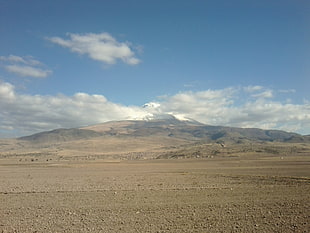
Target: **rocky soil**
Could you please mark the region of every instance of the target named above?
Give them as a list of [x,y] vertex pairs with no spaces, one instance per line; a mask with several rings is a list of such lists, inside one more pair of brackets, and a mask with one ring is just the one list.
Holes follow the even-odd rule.
[[0,159],[0,232],[149,232],[309,232],[310,226],[310,156],[245,157],[217,157],[205,159],[151,160],[129,161],[112,161],[96,160],[90,161],[68,160],[58,161],[51,159],[44,162],[43,160]]

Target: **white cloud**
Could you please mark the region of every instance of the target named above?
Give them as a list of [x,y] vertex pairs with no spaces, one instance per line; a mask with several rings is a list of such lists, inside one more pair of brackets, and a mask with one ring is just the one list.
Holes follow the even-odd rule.
[[219,119],[223,119],[227,113],[227,110],[231,107],[234,102],[234,89],[230,88],[219,90],[211,90],[196,92],[185,92],[179,93],[173,96],[167,96],[162,98],[161,107],[162,112],[180,116],[187,118],[191,118],[208,124],[216,124],[222,121]]
[[[73,96],[57,95],[58,96],[23,95],[16,93],[13,85],[4,82],[0,84],[0,124],[2,129],[14,128],[13,131],[20,135],[24,135],[36,132],[64,127],[66,128],[75,127],[103,122],[112,120],[135,119],[142,119],[147,112],[142,108],[133,106],[129,107],[113,103],[109,101],[102,95],[91,95],[84,93],[78,93]],[[6,136],[1,134],[1,129],[0,132],[0,137]]]
[[45,70],[38,68],[29,66],[13,65],[9,65],[5,66],[5,69],[10,72],[22,77],[28,77],[43,78],[47,77],[52,72],[49,70]]
[[[269,129],[279,129],[298,132],[305,134],[310,134],[310,102],[305,101],[303,104],[297,104],[276,102],[271,98],[256,98],[250,95],[246,96],[243,88],[228,88],[217,90],[209,90],[197,92],[184,92],[169,96],[160,97],[157,102],[150,102],[144,106],[126,106],[111,102],[102,95],[92,95],[85,93],[77,93],[72,96],[59,95],[55,96],[27,95],[23,95],[16,92],[12,84],[4,82],[0,83],[0,138],[9,135],[13,135],[13,131],[18,136],[62,127],[67,128],[94,124],[112,120],[139,119],[150,119],[153,115],[157,116],[171,114],[184,119],[189,118],[194,119],[203,123],[213,125],[222,125],[240,127],[253,127]],[[245,97],[247,99],[243,104],[236,101],[240,96]]]
[[278,102],[272,100],[272,91],[265,91],[256,96],[251,95],[246,97],[247,101],[243,104],[236,104],[235,100],[242,96],[244,99],[244,94],[240,88],[235,89],[231,88],[225,88],[227,89],[205,91],[192,93],[193,92],[181,93],[173,96],[167,97],[161,103],[161,111],[171,113],[175,115],[180,115],[186,118],[191,118],[206,124],[215,125],[221,125],[252,128],[250,127],[269,129],[278,129],[303,133],[308,134],[310,133],[310,105],[308,101],[303,104],[290,104]]
[[3,101],[13,100],[15,98],[14,87],[14,86],[9,83],[1,83],[0,81],[0,95],[1,99],[5,100]]
[[264,88],[261,86],[255,85],[257,86],[247,86],[243,88],[244,90],[245,91],[250,93],[262,90]]
[[53,71],[41,68],[43,66],[45,66],[39,61],[32,58],[34,57],[29,56],[23,57],[12,55],[10,55],[6,57],[4,56],[0,56],[0,61],[4,62],[3,68],[4,67],[6,71],[10,72],[22,77],[44,78],[51,74],[52,72]]
[[130,46],[130,42],[119,42],[109,34],[107,33],[93,34],[95,33],[80,34],[68,33],[69,39],[63,39],[59,37],[54,37],[46,38],[50,41],[63,47],[69,48],[73,52],[80,54],[84,54],[88,55],[91,59],[99,61],[108,64],[115,64],[117,60],[121,60],[125,63],[131,65],[135,65],[141,62],[136,58],[134,53]]

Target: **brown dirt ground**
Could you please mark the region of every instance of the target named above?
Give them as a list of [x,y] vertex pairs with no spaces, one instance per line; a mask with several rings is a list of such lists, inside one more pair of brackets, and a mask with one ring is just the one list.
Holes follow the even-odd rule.
[[310,226],[310,156],[262,157],[217,158],[199,159],[121,161],[117,162],[100,160],[86,161],[58,161],[54,160],[40,161],[0,159],[0,232],[163,232],[309,232]]

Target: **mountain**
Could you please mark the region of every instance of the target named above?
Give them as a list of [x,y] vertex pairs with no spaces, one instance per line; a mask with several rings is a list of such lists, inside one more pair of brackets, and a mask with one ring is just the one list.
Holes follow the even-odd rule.
[[269,155],[293,155],[310,154],[310,135],[304,136],[299,134],[276,130],[265,130],[254,128],[240,128],[234,127],[205,125],[196,121],[189,120],[181,120],[168,115],[164,117],[142,120],[113,121],[79,128],[63,129],[57,129],[39,133],[7,141],[0,142],[0,153],[13,156],[20,155],[28,157],[32,159],[39,159],[38,155],[49,156],[54,159],[102,159],[121,160],[165,158],[211,158],[214,156],[237,156],[258,154]]
[[278,130],[265,130],[254,128],[243,128],[220,126],[214,126],[206,125],[196,121],[187,120],[185,121],[172,117],[168,118],[151,120],[147,121],[121,121],[109,122],[97,125],[80,128],[90,130],[110,135],[125,135],[139,137],[152,136],[156,135],[180,138],[190,140],[201,140],[218,141],[220,140],[234,142],[240,142],[244,140],[251,141],[277,141],[281,142],[300,141],[308,141],[308,137],[297,134]]
[[206,125],[196,121],[188,120],[180,120],[170,115],[162,118],[150,120],[139,120],[113,121],[95,125],[80,128],[66,129],[58,129],[50,131],[19,138],[21,140],[41,143],[54,142],[60,142],[87,139],[105,136],[106,137],[154,137],[154,136],[180,139],[188,141],[200,141],[219,142],[240,143],[253,141],[286,142],[310,142],[310,137],[278,130],[265,130],[254,128],[241,128],[221,126],[214,126]]

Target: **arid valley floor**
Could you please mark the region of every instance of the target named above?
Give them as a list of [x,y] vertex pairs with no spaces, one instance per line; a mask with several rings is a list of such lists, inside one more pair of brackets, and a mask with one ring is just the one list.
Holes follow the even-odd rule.
[[126,233],[141,232],[204,232],[305,232],[310,232],[310,135],[305,136],[281,131],[208,126],[195,122],[185,122],[172,119],[156,121],[132,121],[110,122],[81,129],[60,129],[40,133],[21,138],[0,140],[0,232],[18,232],[22,233],[35,232],[122,232]]
[[310,155],[300,155],[272,156],[254,155],[238,157],[216,156],[212,158],[188,159],[119,160],[91,159],[93,160],[56,158],[33,160],[7,156],[0,159],[0,232],[310,232]]

